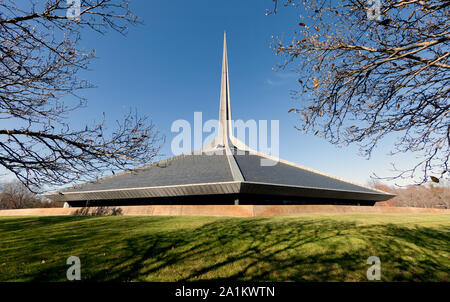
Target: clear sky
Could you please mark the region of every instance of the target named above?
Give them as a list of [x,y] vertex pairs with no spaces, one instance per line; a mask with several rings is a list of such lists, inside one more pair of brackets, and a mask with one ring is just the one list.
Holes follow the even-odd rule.
[[90,33],[83,36],[82,43],[86,49],[95,49],[98,57],[92,63],[90,71],[83,73],[83,77],[99,87],[82,93],[88,98],[88,107],[77,112],[71,117],[74,126],[81,127],[91,120],[100,120],[104,111],[110,125],[131,107],[140,113],[149,115],[159,130],[166,135],[166,143],[162,151],[165,157],[171,156],[170,143],[175,134],[170,131],[171,123],[179,118],[193,122],[194,111],[202,111],[204,120],[218,118],[223,35],[225,29],[227,34],[231,102],[233,119],[280,120],[280,157],[311,168],[364,184],[373,172],[379,175],[390,175],[390,162],[395,161],[401,166],[410,160],[411,156],[399,156],[394,158],[386,155],[392,147],[392,140],[387,140],[375,150],[371,160],[359,156],[357,146],[339,148],[319,138],[304,134],[294,129],[298,116],[287,111],[299,101],[291,98],[290,91],[296,88],[298,76],[290,71],[276,71],[276,65],[282,62],[270,47],[273,37],[291,35],[298,23],[300,11],[294,8],[281,9],[277,15],[266,16],[264,11],[272,6],[272,0],[234,0],[220,1],[203,0],[189,1],[183,0],[167,1],[163,0],[134,1],[130,5],[145,24],[130,28],[127,37],[111,31],[105,37]]

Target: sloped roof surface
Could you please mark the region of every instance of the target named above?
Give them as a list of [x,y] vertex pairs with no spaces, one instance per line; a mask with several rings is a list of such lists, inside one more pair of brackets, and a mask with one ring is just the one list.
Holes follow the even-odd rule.
[[238,165],[246,181],[297,186],[328,189],[333,190],[341,190],[356,191],[370,193],[380,193],[377,191],[373,190],[334,178],[280,162],[273,166],[261,166],[260,162],[263,157],[256,155],[247,155],[234,155]]
[[70,192],[89,191],[132,188],[177,185],[220,182],[233,181],[232,176],[226,156],[218,155],[193,155],[179,156],[127,172],[100,179],[97,181],[84,184],[65,190]]
[[[180,185],[206,183],[229,182],[233,179],[226,155],[203,155],[191,155],[179,156],[130,171],[101,179],[64,190],[68,192],[75,192],[150,187]],[[380,193],[373,190],[301,168],[280,162],[273,166],[261,166],[262,156],[247,154],[243,155],[233,155],[245,181],[326,189],[333,190],[356,191],[368,193]]]

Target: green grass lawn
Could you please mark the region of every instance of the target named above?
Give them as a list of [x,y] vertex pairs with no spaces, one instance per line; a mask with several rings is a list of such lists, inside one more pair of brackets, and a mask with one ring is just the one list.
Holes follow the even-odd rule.
[[66,259],[73,255],[81,258],[81,276],[83,280],[158,281],[232,280],[273,281],[366,281],[367,258],[373,255],[381,258],[381,275],[383,281],[448,281],[450,273],[450,214],[393,215],[365,214],[308,215],[291,217],[252,218],[180,217],[27,217],[0,217],[0,281],[66,281]]

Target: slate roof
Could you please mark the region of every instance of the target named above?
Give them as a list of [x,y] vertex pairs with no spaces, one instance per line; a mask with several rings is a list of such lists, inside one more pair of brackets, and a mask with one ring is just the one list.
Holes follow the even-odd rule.
[[[75,192],[140,188],[180,185],[231,182],[233,178],[226,155],[212,155],[202,154],[200,155],[185,155],[163,160],[153,164],[132,170],[66,189],[63,192]],[[233,155],[245,181],[271,184],[317,188],[344,191],[355,191],[369,193],[381,193],[374,190],[305,169],[280,162],[273,166],[261,166],[262,156],[246,153],[242,155]]]
[[133,170],[111,176],[64,190],[66,192],[92,191],[118,189],[146,187],[179,185],[222,182],[233,181],[233,179],[226,156],[220,155],[209,155],[204,154],[200,155],[187,155],[179,156],[165,160]]
[[379,193],[379,191],[372,190],[363,186],[357,185],[318,173],[280,162],[273,166],[261,166],[260,163],[263,157],[256,155],[235,155],[236,160],[245,180],[245,181],[258,182],[296,186],[327,189],[334,190],[357,191],[369,193]]

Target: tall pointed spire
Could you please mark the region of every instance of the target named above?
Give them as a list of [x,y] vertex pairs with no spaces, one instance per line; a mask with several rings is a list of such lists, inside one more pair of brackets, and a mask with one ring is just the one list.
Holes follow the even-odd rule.
[[250,150],[246,145],[235,138],[233,134],[231,111],[229,80],[228,65],[226,32],[224,32],[223,52],[222,69],[221,80],[220,101],[219,120],[217,136],[211,141],[206,144],[202,147],[201,152],[207,152],[221,150],[226,152],[226,154],[231,154],[233,149],[240,148],[243,150]]
[[227,146],[229,142],[230,133],[231,125],[231,115],[230,100],[229,85],[228,64],[227,53],[226,34],[224,31],[223,59],[222,65],[221,86],[220,100],[219,123],[219,130],[220,142],[223,146]]

